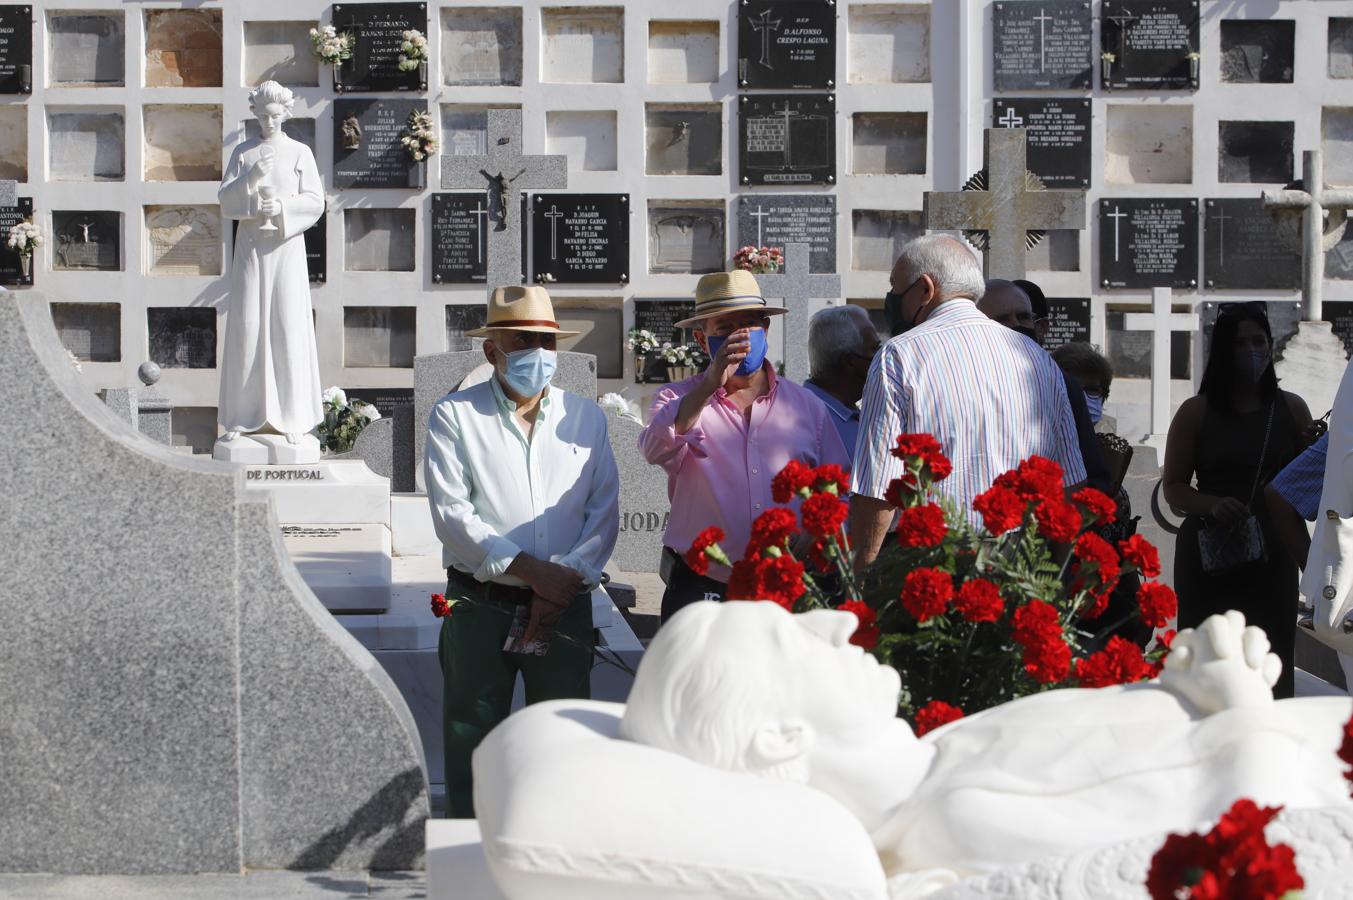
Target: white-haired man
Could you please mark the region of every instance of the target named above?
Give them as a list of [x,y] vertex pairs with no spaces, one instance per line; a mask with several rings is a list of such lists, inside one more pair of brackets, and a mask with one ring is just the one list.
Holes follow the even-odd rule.
[[850,305],[826,307],[813,315],[809,329],[809,354],[810,376],[804,386],[819,398],[833,415],[833,421],[848,454],[854,454],[860,419],[858,404],[863,393],[870,365],[881,344],[879,336],[868,315],[861,307]]
[[1034,454],[1046,457],[1061,465],[1068,487],[1086,479],[1074,421],[1062,376],[1052,359],[1033,342],[982,314],[975,306],[986,285],[977,259],[962,243],[948,236],[928,235],[906,244],[892,271],[885,309],[894,336],[884,345],[871,367],[862,403],[861,436],[855,452],[850,526],[858,565],[868,565],[877,555],[895,511],[884,499],[889,483],[902,473],[902,462],[889,454],[899,433],[928,433],[936,437],[954,470],[936,489],[967,511],[976,495],[990,487],[996,477]]

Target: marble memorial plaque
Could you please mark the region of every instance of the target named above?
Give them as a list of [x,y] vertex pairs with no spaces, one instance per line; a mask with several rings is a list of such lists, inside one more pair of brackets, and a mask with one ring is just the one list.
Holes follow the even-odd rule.
[[540,10],[540,80],[549,83],[624,83],[625,31],[625,9],[622,5],[609,7],[597,6],[581,6],[545,7]]
[[81,362],[121,362],[121,306],[117,303],[75,303],[53,302],[50,307],[53,322],[63,346]]
[[834,87],[837,5],[829,0],[745,0],[738,7],[738,78],[740,87],[750,89],[822,89]]
[[[28,274],[24,274],[20,255],[9,247],[7,241],[0,240],[0,285],[9,286],[30,286],[34,284],[34,271],[37,267],[30,264]],[[0,207],[0,236],[7,236],[12,228],[17,224],[32,217],[33,211],[33,199],[17,197],[17,205]]]
[[720,22],[711,20],[699,21],[668,21],[655,19],[649,21],[648,55],[648,79],[650,84],[684,84],[717,82],[719,75],[720,39]]
[[411,113],[427,111],[427,105],[423,100],[383,99],[336,99],[333,104],[333,188],[420,188],[425,180],[426,162],[415,162],[401,142]]
[[782,95],[743,95],[739,97],[739,182],[744,185],[833,184],[836,179],[835,125],[835,96],[828,93]]
[[219,276],[222,271],[222,249],[219,206],[178,206],[145,206],[147,274],[173,276]]
[[629,267],[629,194],[535,194],[531,210],[531,232],[532,270],[536,278],[559,283],[627,283]]
[[522,76],[522,12],[520,8],[445,8],[441,9],[441,51],[443,84],[450,86],[475,85],[520,85]]
[[1294,121],[1220,121],[1218,144],[1219,181],[1226,183],[1260,183],[1284,185],[1294,179]]
[[121,213],[113,211],[58,211],[52,211],[53,239],[52,263],[55,270],[96,271],[119,271],[121,267],[120,236]]
[[146,181],[220,181],[222,173],[222,144],[223,110],[219,104],[145,104],[143,108],[143,132],[144,176]]
[[1198,275],[1198,204],[1196,200],[1180,198],[1126,198],[1099,201],[1099,276],[1101,286],[1107,288],[1135,288],[1168,287],[1179,289],[1196,288]]
[[665,204],[660,201],[652,201],[648,211],[650,272],[656,274],[702,274],[723,271],[727,255],[723,206]]
[[1301,285],[1301,254],[1285,246],[1279,235],[1275,218],[1259,197],[1246,198],[1207,199],[1204,206],[1204,270],[1205,286],[1210,289],[1299,289]]
[[810,273],[832,273],[837,271],[837,213],[836,196],[828,194],[741,195],[738,199],[737,242],[739,248],[745,246],[784,248],[793,242],[810,244]]
[[124,117],[121,110],[114,111],[105,107],[76,110],[49,107],[47,112],[49,137],[49,179],[55,181],[121,181],[125,178]]
[[678,106],[666,104],[649,104],[646,108],[646,175],[718,175],[722,173],[722,113],[720,105]]
[[[1129,312],[1149,312],[1149,306],[1136,310],[1107,310],[1105,317],[1106,356],[1112,365],[1115,378],[1151,378],[1154,333],[1150,331],[1129,331],[1125,329],[1125,315]],[[1192,334],[1182,331],[1170,331],[1170,379],[1181,380],[1190,378],[1191,364],[1191,344]]]
[[[1302,317],[1302,306],[1299,301],[1277,300],[1259,301],[1265,305],[1276,352],[1281,356],[1283,346],[1296,332]],[[1201,304],[1199,318],[1202,335],[1202,363],[1205,367],[1210,349],[1212,333],[1217,319],[1221,312],[1231,301],[1215,301],[1209,300]],[[1315,414],[1323,413],[1323,409]]]
[[1346,353],[1353,354],[1353,302],[1347,301],[1333,301],[1325,300],[1322,305],[1322,320],[1332,323],[1332,331],[1343,343]]
[[221,87],[223,83],[223,55],[222,48],[223,10],[215,9],[145,9],[145,86],[150,87]]
[[2,5],[0,9],[0,94],[32,94],[33,25],[32,5]]
[[1102,85],[1105,89],[1156,90],[1197,89],[1200,59],[1189,57],[1200,49],[1199,26],[1199,0],[1104,0],[1101,11],[1101,53]]
[[1291,83],[1293,79],[1295,50],[1295,20],[1246,20],[1240,19],[1221,21],[1221,80],[1230,83]]
[[1043,348],[1049,352],[1065,344],[1090,341],[1091,311],[1091,302],[1089,298],[1047,298],[1049,313],[1049,326],[1042,344]]
[[151,360],[163,368],[216,368],[217,318],[216,310],[210,307],[166,308],[152,307],[147,310],[147,325]]
[[931,11],[929,5],[914,4],[880,5],[851,4],[848,13],[848,40],[842,44],[848,48],[848,83],[855,84],[925,83],[931,81]]
[[1082,189],[1090,187],[1092,110],[1089,99],[1059,98],[994,99],[992,127],[1023,128],[1027,133],[1027,167],[1048,189]]
[[484,326],[487,319],[487,308],[482,302],[472,304],[448,304],[445,309],[447,351],[464,351],[473,349],[473,339],[467,336],[466,332],[475,330]]
[[115,86],[124,84],[125,30],[123,13],[119,12],[50,12],[48,18],[50,80],[53,85],[82,85]]
[[1005,0],[992,5],[994,89],[1000,91],[1051,89],[1068,90],[1089,90],[1092,85],[1092,15],[1090,6],[1081,0],[1045,0],[1038,2],[1023,0]]
[[[636,298],[634,302],[634,329],[651,331],[659,341],[680,344],[692,339],[690,330],[677,328],[675,324],[694,313],[694,301],[689,299],[648,299]],[[654,354],[644,359],[642,366],[636,358],[635,383],[664,383],[668,381],[665,362]]]
[[342,64],[335,79],[334,90],[341,93],[366,92],[427,91],[427,65],[405,72],[399,70],[398,61],[405,31],[416,30],[426,36],[428,32],[427,4],[419,2],[335,3],[332,8],[331,22],[339,32],[352,34],[355,38],[352,58]]
[[438,284],[461,284],[484,283],[487,278],[486,250],[489,212],[483,193],[447,193],[433,192],[429,219],[432,260],[431,280]]

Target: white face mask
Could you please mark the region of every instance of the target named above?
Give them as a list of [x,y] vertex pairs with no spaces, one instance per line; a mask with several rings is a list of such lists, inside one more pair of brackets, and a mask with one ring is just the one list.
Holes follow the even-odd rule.
[[506,361],[506,367],[503,376],[509,387],[521,397],[533,397],[541,392],[549,383],[555,373],[557,365],[557,355],[555,351],[538,348],[532,348],[503,354]]

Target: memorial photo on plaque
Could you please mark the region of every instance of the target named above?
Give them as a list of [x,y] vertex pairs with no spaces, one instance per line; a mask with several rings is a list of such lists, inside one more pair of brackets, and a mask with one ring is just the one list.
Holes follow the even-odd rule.
[[1092,109],[1089,99],[1059,98],[994,99],[992,127],[1026,129],[1027,167],[1048,189],[1081,189],[1090,187]]
[[829,194],[742,195],[738,199],[737,222],[737,249],[744,246],[784,248],[793,243],[810,244],[810,272],[818,274],[837,272],[837,212],[836,197]]
[[1092,85],[1092,15],[1090,5],[1082,0],[1005,0],[992,5],[994,90],[999,91],[1053,89],[1065,90],[1089,90]]
[[1286,244],[1279,232],[1276,218],[1265,206],[1261,197],[1246,198],[1207,199],[1203,207],[1204,285],[1210,289],[1298,289],[1301,285],[1301,254]]
[[821,89],[834,87],[837,4],[824,0],[749,0],[738,5],[738,78],[740,87],[752,89]]
[[1198,201],[1181,198],[1102,199],[1098,204],[1099,222],[1099,275],[1101,288],[1139,288],[1168,287],[1183,289],[1196,287],[1198,275]]
[[31,198],[18,198],[16,207],[0,207],[0,285],[9,286],[30,286],[34,284],[33,275],[35,268],[32,257],[26,261],[22,259],[16,250],[11,249],[5,239],[14,225],[26,220],[30,220],[33,212],[33,202]]
[[1200,69],[1199,0],[1104,0],[1101,12],[1101,84],[1104,89],[1157,90],[1197,89]]
[[531,210],[531,229],[532,271],[536,280],[546,283],[626,283],[629,279],[629,194],[534,194]]
[[1091,302],[1089,298],[1047,298],[1049,314],[1049,322],[1048,329],[1042,343],[1042,347],[1049,352],[1067,343],[1088,343],[1090,339],[1091,313]]
[[164,368],[216,368],[217,314],[213,307],[164,308],[153,307],[147,310],[148,341],[151,361]]
[[432,262],[431,278],[435,284],[470,284],[487,282],[486,251],[489,209],[483,193],[438,193],[432,195],[430,218]]
[[835,124],[835,96],[829,93],[783,95],[742,95],[739,99],[739,182],[744,185],[833,184],[836,179]]
[[333,103],[334,188],[422,188],[426,175],[426,162],[416,162],[402,143],[411,112],[426,112],[427,106],[423,100],[383,99],[336,99]]
[[53,241],[52,264],[55,270],[94,271],[119,271],[121,267],[120,241],[121,213],[113,211],[74,211],[58,210],[52,212]]
[[32,5],[2,5],[0,9],[0,94],[32,94],[33,22]]
[[[691,330],[677,328],[675,323],[692,315],[694,311],[694,301],[689,299],[648,299],[636,298],[634,302],[634,331],[649,331],[656,339],[658,343],[683,344],[693,339]],[[657,353],[642,353],[634,352],[634,377],[636,383],[668,383],[667,362]]]
[[400,69],[401,46],[404,42],[403,32],[415,30],[426,37],[428,33],[427,4],[419,2],[370,3],[336,4],[332,6],[331,23],[340,34],[350,34],[354,39],[353,54],[335,71],[334,90],[340,93],[367,92],[427,91],[428,68],[425,62],[405,72]]

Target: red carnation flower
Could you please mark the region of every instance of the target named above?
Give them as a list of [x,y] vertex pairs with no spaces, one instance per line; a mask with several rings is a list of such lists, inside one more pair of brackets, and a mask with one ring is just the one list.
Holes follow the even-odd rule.
[[441,618],[447,617],[451,615],[451,604],[448,602],[443,594],[435,593],[431,595],[431,610],[434,617]]
[[920,737],[935,729],[964,717],[963,711],[959,708],[940,700],[933,700],[928,703],[917,712],[915,718],[915,735]]
[[921,568],[912,571],[906,577],[901,594],[901,602],[904,608],[920,622],[924,622],[933,617],[943,614],[954,594],[953,580],[950,574],[933,568]]
[[1172,629],[1156,634],[1156,648],[1161,652],[1155,662],[1151,663],[1149,678],[1156,678],[1162,673],[1165,659],[1168,655],[1169,649],[1176,635],[1176,631]]
[[1210,855],[1204,835],[1194,833],[1188,835],[1170,834],[1163,845],[1152,858],[1146,881],[1146,887],[1153,900],[1177,900],[1179,888],[1186,888],[1197,883],[1200,877],[1201,864]]
[[954,605],[965,620],[974,623],[999,621],[1004,611],[1004,601],[997,586],[989,580],[977,578],[964,582],[958,590]]
[[1048,499],[1039,503],[1035,510],[1035,514],[1040,534],[1051,542],[1067,544],[1075,540],[1081,529],[1081,515],[1075,506],[1059,499]]
[[764,588],[761,576],[761,559],[749,558],[733,563],[725,597],[730,600],[760,600],[764,593]]
[[939,545],[948,533],[944,512],[941,507],[933,502],[902,510],[896,530],[897,542],[904,547],[929,547]]
[[1289,892],[1304,887],[1304,882],[1295,865],[1295,854],[1291,847],[1283,844],[1269,845],[1263,831],[1280,811],[1281,807],[1260,808],[1250,800],[1242,798],[1235,803],[1208,834],[1171,835],[1153,858],[1147,876],[1147,888],[1155,900],[1173,899],[1183,895],[1199,900],[1276,900]]
[[1111,587],[1096,593],[1091,594],[1092,601],[1090,605],[1081,611],[1080,616],[1082,620],[1095,620],[1102,616],[1107,610],[1114,589]]
[[1094,532],[1086,532],[1077,540],[1073,552],[1081,569],[1092,566],[1100,587],[1106,591],[1111,591],[1118,581],[1120,572],[1120,559],[1118,554],[1110,544]]
[[1343,762],[1350,767],[1346,773],[1346,778],[1353,783],[1353,718],[1350,718],[1349,722],[1345,724],[1343,735],[1342,743],[1337,757]]
[[849,506],[835,494],[825,492],[815,494],[802,502],[800,512],[804,530],[813,536],[824,540],[834,537],[840,532],[848,517]]
[[1023,660],[1026,672],[1035,680],[1043,684],[1054,684],[1065,680],[1070,676],[1072,656],[1071,649],[1060,635],[1024,647]]
[[782,504],[789,503],[796,496],[801,496],[801,492],[810,490],[814,475],[814,470],[797,460],[790,460],[772,480],[771,489],[774,502]]
[[1015,610],[1012,620],[1013,628],[1013,639],[1023,645],[1050,639],[1054,637],[1060,638],[1062,633],[1060,620],[1056,608],[1042,600],[1034,599]]
[[876,647],[882,632],[876,622],[876,612],[861,600],[850,600],[837,607],[841,611],[853,613],[857,620],[856,628],[850,639],[850,643],[861,647],[866,650],[872,650]]
[[1117,510],[1117,504],[1111,497],[1096,489],[1087,487],[1073,493],[1073,501],[1085,508],[1090,523],[1107,524],[1114,522]]
[[907,433],[899,435],[896,439],[894,448],[889,452],[895,457],[901,460],[909,462],[919,460],[923,462],[932,454],[937,454],[941,452],[941,446],[938,441],[933,435],[926,433]]
[[952,473],[952,463],[943,453],[936,451],[926,457],[925,465],[929,471],[932,481],[938,482],[947,479]]
[[769,547],[784,547],[789,538],[796,533],[798,525],[797,518],[791,509],[783,507],[773,507],[760,514],[753,523],[751,536],[743,555],[745,559],[756,557]]
[[1137,645],[1118,636],[1112,636],[1103,649],[1079,661],[1076,666],[1076,677],[1082,687],[1095,688],[1136,682],[1149,678],[1151,668]]
[[791,555],[786,554],[778,557],[760,562],[760,575],[764,594],[762,599],[774,602],[792,612],[795,601],[805,593],[805,586],[803,580],[804,566]]
[[1153,628],[1165,627],[1169,619],[1177,614],[1178,603],[1174,591],[1166,585],[1154,582],[1145,582],[1138,588],[1137,597],[1141,621],[1147,626]]
[[1119,543],[1118,548],[1123,560],[1136,569],[1145,578],[1158,578],[1161,573],[1161,565],[1158,551],[1156,547],[1140,535],[1133,535]]
[[812,480],[809,488],[816,492],[823,491],[834,492],[839,496],[843,496],[849,492],[850,482],[848,475],[838,464],[823,464],[812,470]]
[[685,561],[688,567],[701,576],[707,575],[710,564],[710,558],[706,554],[707,548],[717,545],[724,539],[725,533],[717,527],[709,527],[700,532],[685,555]]
[[893,479],[888,485],[883,500],[895,507],[904,507],[910,497],[919,491],[919,484],[915,475],[905,471],[899,478]]
[[999,536],[1021,525],[1027,508],[1027,503],[1014,491],[1007,487],[996,485],[974,498],[973,507],[983,518],[984,528],[993,536]]
[[1020,493],[1028,500],[1059,500],[1064,496],[1063,481],[1064,471],[1056,462],[1040,456],[1033,456],[1019,464],[1017,474]]

